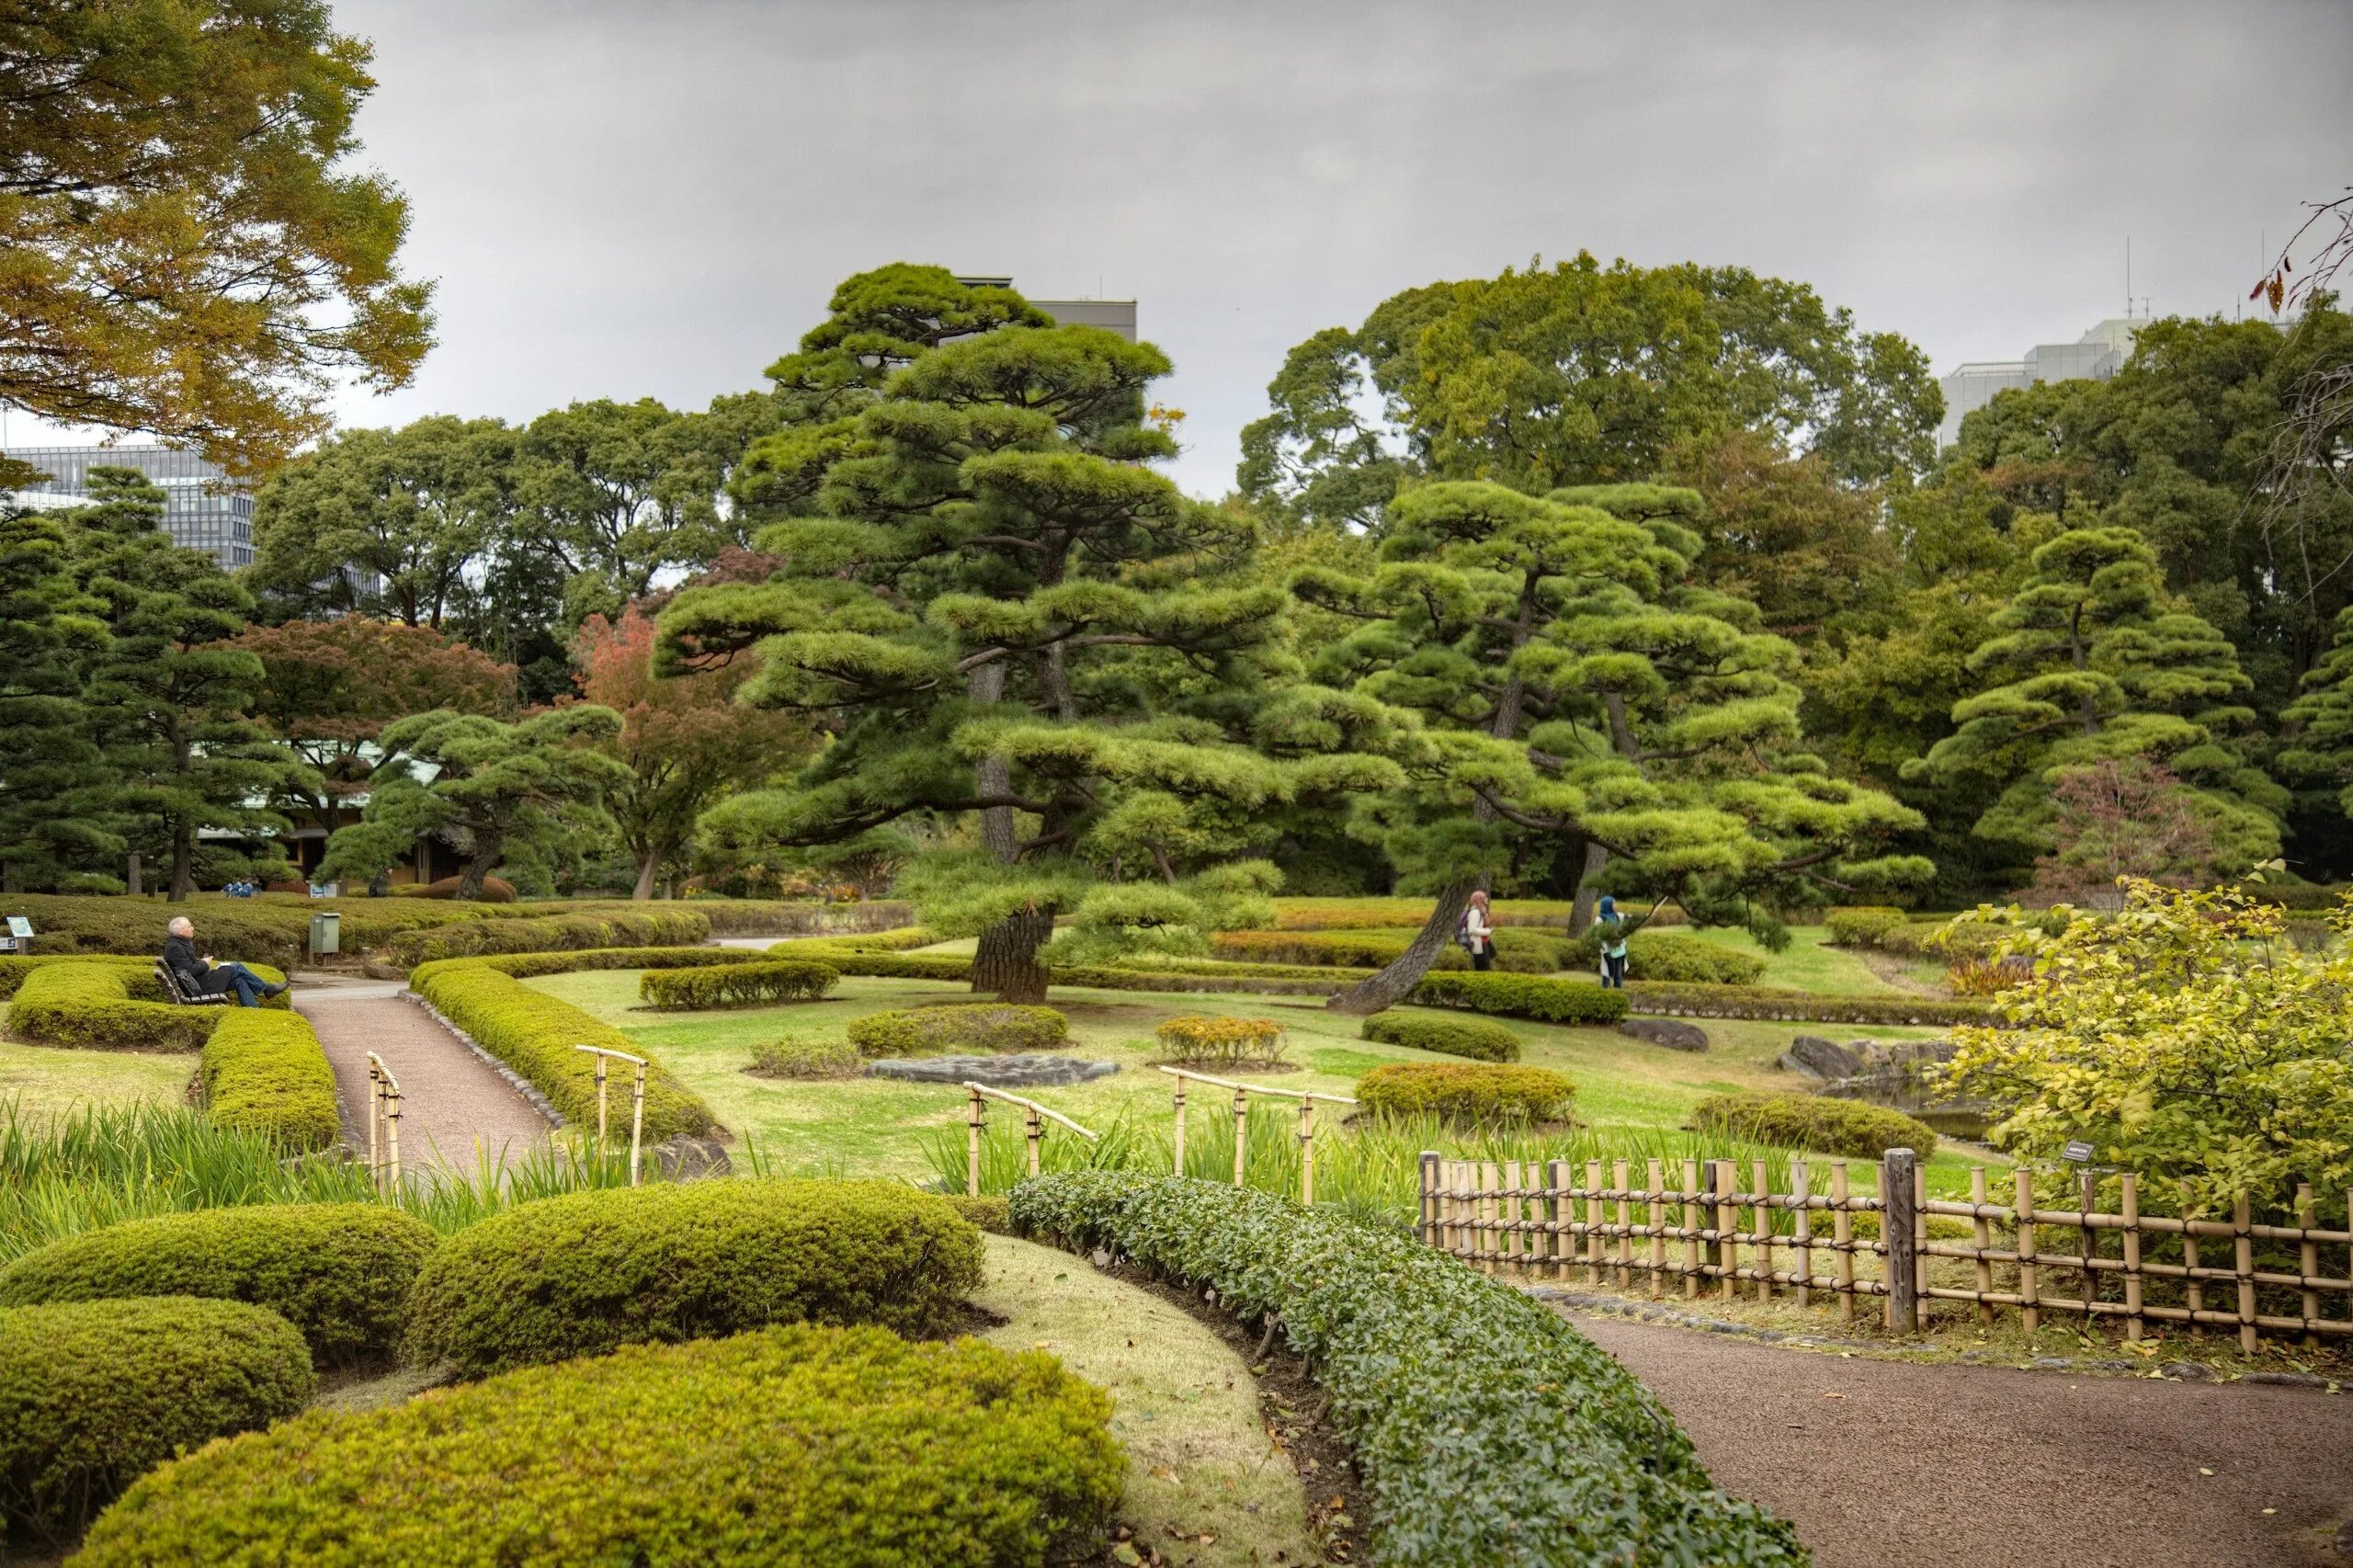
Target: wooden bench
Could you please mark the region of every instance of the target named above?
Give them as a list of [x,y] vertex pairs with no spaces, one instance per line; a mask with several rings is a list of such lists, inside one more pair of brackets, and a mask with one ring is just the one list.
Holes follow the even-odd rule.
[[233,1000],[229,993],[189,993],[178,977],[160,957],[154,961],[153,971],[171,1003],[185,1006],[225,1006]]

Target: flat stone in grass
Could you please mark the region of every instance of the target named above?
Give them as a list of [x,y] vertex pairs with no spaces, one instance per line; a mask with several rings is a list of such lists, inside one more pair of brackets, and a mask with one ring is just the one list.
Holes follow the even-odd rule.
[[983,1056],[948,1056],[919,1058],[882,1058],[867,1063],[866,1075],[921,1082],[955,1084],[976,1082],[1001,1087],[1064,1085],[1108,1075],[1120,1070],[1116,1062],[1088,1062],[1051,1054],[1015,1054]]
[[1619,1025],[1619,1032],[1626,1036],[1677,1051],[1703,1052],[1709,1050],[1711,1041],[1705,1030],[1694,1024],[1671,1018],[1629,1018]]
[[1783,1069],[1823,1081],[1836,1081],[1851,1076],[1862,1070],[1864,1063],[1860,1052],[1823,1037],[1801,1033],[1794,1039],[1790,1049],[1779,1059],[1777,1065]]

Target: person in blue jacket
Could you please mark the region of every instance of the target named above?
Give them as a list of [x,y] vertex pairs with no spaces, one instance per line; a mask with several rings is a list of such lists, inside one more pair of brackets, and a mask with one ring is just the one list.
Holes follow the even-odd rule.
[[1619,913],[1613,897],[1605,894],[1599,901],[1594,929],[1599,939],[1601,983],[1605,988],[1623,988],[1626,975],[1628,926],[1624,917]]

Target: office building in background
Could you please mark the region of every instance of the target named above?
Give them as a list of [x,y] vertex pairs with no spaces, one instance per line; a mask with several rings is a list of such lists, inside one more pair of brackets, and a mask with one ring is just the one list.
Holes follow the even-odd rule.
[[229,481],[223,469],[194,453],[158,445],[8,448],[5,456],[30,464],[49,477],[34,481],[13,495],[19,504],[43,510],[81,504],[88,499],[90,469],[109,466],[138,470],[166,493],[164,526],[176,543],[210,553],[224,568],[232,570],[253,563],[251,494]]
[[[1137,301],[1133,300],[1051,300],[1029,298],[1028,303],[1051,316],[1058,324],[1086,324],[1107,328],[1132,343],[1137,340]],[[1012,288],[1013,279],[1003,276],[966,276],[956,280],[969,287]]]

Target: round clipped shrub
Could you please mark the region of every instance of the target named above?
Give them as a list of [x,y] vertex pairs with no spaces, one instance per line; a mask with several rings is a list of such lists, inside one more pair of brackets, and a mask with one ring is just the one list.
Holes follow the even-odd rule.
[[611,1350],[625,1344],[722,1336],[779,1323],[874,1324],[918,1337],[948,1331],[983,1272],[981,1234],[938,1198],[891,1182],[745,1179],[583,1192],[523,1205],[462,1231],[444,1244],[415,1285],[407,1353],[418,1364],[449,1363],[467,1377]]
[[[1665,983],[1747,985],[1756,983],[1766,969],[1764,959],[1697,936],[1644,930],[1632,933],[1628,939],[1628,977]],[[1570,954],[1576,967],[1589,969],[1597,963],[1601,949],[1597,934],[1589,933],[1571,947]]]
[[1395,1115],[1433,1114],[1449,1119],[1472,1121],[1564,1119],[1572,1108],[1575,1086],[1567,1076],[1551,1069],[1519,1065],[1411,1062],[1384,1064],[1367,1073],[1357,1084],[1354,1095],[1368,1112]]
[[1518,1062],[1521,1051],[1518,1037],[1503,1026],[1480,1019],[1438,1019],[1387,1012],[1367,1017],[1360,1029],[1361,1039],[1490,1062]]
[[990,1004],[949,1004],[872,1014],[849,1021],[845,1031],[862,1054],[870,1056],[910,1056],[976,1051],[1016,1053],[1053,1051],[1068,1043],[1068,1025],[1065,1016],[1051,1007]]
[[1283,1026],[1273,1019],[1218,1016],[1184,1016],[1168,1018],[1156,1027],[1155,1037],[1171,1062],[1229,1066],[1272,1066],[1281,1062],[1285,1049]]
[[862,1059],[857,1048],[845,1040],[819,1038],[781,1040],[756,1046],[753,1061],[745,1071],[756,1076],[809,1080],[858,1076],[862,1070]]
[[1055,1543],[1099,1528],[1120,1494],[1126,1459],[1108,1430],[1110,1399],[1040,1352],[1006,1352],[972,1340],[912,1345],[879,1330],[793,1326],[693,1345],[633,1347],[596,1360],[523,1370],[357,1417],[314,1413],[184,1459],[140,1483],[93,1528],[76,1562],[90,1568],[301,1562],[308,1568],[357,1568],[375,1564],[634,1563],[652,1568],[834,1563],[1037,1564]]
[[316,1390],[310,1353],[298,1331],[272,1312],[237,1302],[167,1296],[0,1309],[0,1518],[9,1530],[52,1541],[69,1538],[131,1482],[185,1447],[262,1426],[301,1409]]
[[1845,906],[1829,909],[1824,917],[1829,943],[1840,946],[1874,946],[1884,933],[1906,923],[1909,917],[1902,909],[1887,906]]
[[270,1308],[299,1329],[321,1364],[340,1364],[396,1347],[404,1327],[411,1286],[439,1239],[423,1221],[393,1209],[364,1204],[259,1205],[199,1210],[126,1222],[55,1242],[17,1259],[0,1273],[0,1306],[166,1295],[228,1299]]
[[1895,1110],[1861,1102],[1800,1094],[1745,1092],[1708,1096],[1696,1106],[1689,1126],[1695,1131],[1722,1133],[1768,1144],[1847,1157],[1877,1159],[1894,1147],[1911,1147],[1925,1161],[1936,1149],[1938,1135],[1925,1123]]
[[641,977],[640,996],[655,1008],[680,1010],[753,1006],[773,1002],[820,999],[838,983],[840,971],[825,964],[798,960],[776,960],[751,964],[722,964],[707,967],[650,970]]

